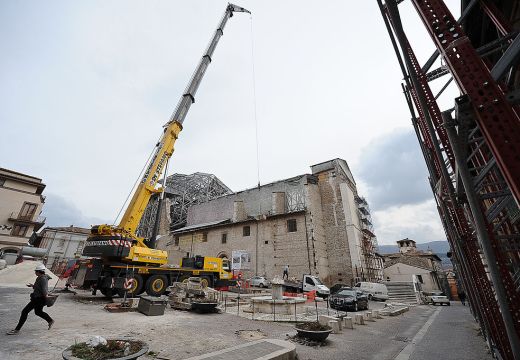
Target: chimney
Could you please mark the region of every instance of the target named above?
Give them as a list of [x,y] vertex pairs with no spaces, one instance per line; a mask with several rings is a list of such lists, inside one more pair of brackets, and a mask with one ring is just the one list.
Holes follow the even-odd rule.
[[285,192],[273,192],[272,195],[272,213],[275,214],[281,214],[285,213]]
[[237,222],[245,220],[247,217],[245,210],[244,202],[241,200],[237,201],[234,201],[233,208],[233,216],[232,220],[233,222]]

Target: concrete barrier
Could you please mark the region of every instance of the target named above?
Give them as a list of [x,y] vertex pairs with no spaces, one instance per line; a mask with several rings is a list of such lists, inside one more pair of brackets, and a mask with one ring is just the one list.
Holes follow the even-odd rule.
[[339,321],[331,320],[328,322],[328,326],[332,328],[332,333],[337,334],[341,332],[341,322]]
[[347,329],[354,329],[353,322],[353,321],[352,317],[344,317],[343,320],[343,327]]
[[364,314],[364,320],[367,321],[374,322],[373,316],[371,311],[366,311]]
[[392,316],[396,316],[408,311],[409,309],[409,307],[403,307],[398,309],[397,309],[390,312],[389,315]]
[[354,323],[359,325],[363,325],[365,324],[364,320],[364,316],[361,314],[355,314],[354,321]]
[[340,322],[340,319],[332,316],[324,315],[319,315],[318,320],[318,322],[322,325],[328,325],[328,322],[331,321],[335,321]]
[[404,306],[397,308],[393,306],[388,306],[390,307],[384,307],[386,308],[380,310],[379,313],[380,315],[389,316],[396,316],[401,314],[409,310],[409,308],[408,306]]

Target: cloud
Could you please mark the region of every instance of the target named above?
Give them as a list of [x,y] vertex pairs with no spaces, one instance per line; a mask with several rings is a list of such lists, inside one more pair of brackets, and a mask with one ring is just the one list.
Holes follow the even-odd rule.
[[421,243],[432,241],[445,240],[446,238],[439,217],[436,207],[435,201],[431,199],[418,204],[409,205],[393,206],[386,209],[372,212],[372,216],[377,237],[380,244],[395,244],[396,241],[407,237]]
[[44,205],[42,214],[46,217],[46,226],[53,226],[57,227],[62,226],[69,226],[71,225],[88,228],[92,225],[106,223],[106,221],[91,217],[84,216],[82,212],[71,202],[56,194],[46,193],[46,200]]
[[376,210],[382,210],[393,206],[418,204],[432,198],[432,194],[428,184],[428,177],[425,162],[413,130],[400,129],[372,141],[364,148],[359,160],[359,176],[366,186],[372,208]]

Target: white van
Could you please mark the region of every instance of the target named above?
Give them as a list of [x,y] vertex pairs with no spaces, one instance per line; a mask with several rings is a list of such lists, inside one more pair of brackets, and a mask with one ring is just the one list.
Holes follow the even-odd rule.
[[369,299],[381,300],[384,301],[388,300],[388,291],[386,285],[381,283],[365,282],[358,282],[355,286],[367,294]]
[[316,290],[317,294],[321,297],[326,298],[330,295],[330,291],[329,288],[324,285],[318,277],[311,275],[303,275],[302,284],[302,290],[305,292]]

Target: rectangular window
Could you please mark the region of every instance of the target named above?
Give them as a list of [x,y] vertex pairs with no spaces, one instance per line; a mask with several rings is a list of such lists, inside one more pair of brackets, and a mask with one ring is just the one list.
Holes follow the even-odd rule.
[[222,244],[226,244],[227,242],[227,233],[223,233],[221,236],[221,242]]
[[422,275],[416,275],[418,279],[421,284],[424,284],[423,280]]
[[250,236],[250,226],[244,226],[243,229],[243,234],[244,238],[246,236]]
[[287,231],[290,232],[296,232],[297,230],[297,224],[296,219],[291,219],[287,220]]
[[207,242],[208,240],[208,233],[206,232],[205,231],[202,235],[202,242]]
[[0,187],[3,187],[5,183],[5,179],[4,178],[0,178]]
[[11,235],[14,236],[21,236],[21,237],[25,236],[26,232],[27,232],[28,226],[24,225],[15,224],[12,231]]
[[20,210],[19,218],[21,219],[28,220],[32,220],[33,217],[37,207],[37,205],[32,203],[25,202],[23,205],[21,212]]
[[264,243],[265,244],[269,244],[269,241],[266,240]]

